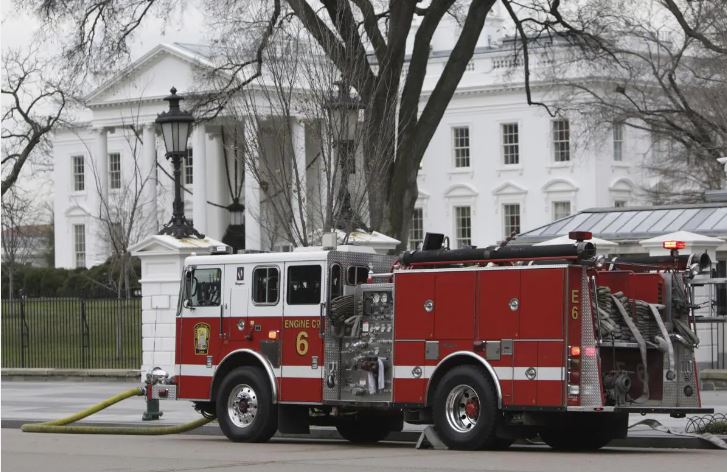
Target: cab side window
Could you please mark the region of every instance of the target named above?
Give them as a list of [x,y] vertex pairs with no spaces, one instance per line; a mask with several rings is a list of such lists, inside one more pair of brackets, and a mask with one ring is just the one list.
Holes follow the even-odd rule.
[[329,294],[331,300],[336,298],[342,295],[343,291],[342,270],[340,264],[333,264],[330,269],[330,274],[329,278],[330,282],[330,289]]
[[365,283],[367,282],[369,270],[367,267],[357,266],[352,266],[347,268],[346,284],[353,286]]
[[198,268],[193,271],[190,282],[189,301],[189,305],[194,307],[213,306],[220,306],[221,282],[221,269],[217,268]]
[[290,305],[302,305],[319,304],[321,296],[321,275],[322,271],[320,265],[312,265],[308,266],[292,266],[288,268],[287,297],[287,303]]
[[253,272],[252,299],[255,304],[262,305],[276,305],[279,299],[279,269],[276,267],[256,267]]

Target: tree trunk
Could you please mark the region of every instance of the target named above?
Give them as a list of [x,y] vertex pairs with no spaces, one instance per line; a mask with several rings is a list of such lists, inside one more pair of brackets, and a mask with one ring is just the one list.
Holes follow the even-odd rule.
[[384,225],[388,206],[391,202],[387,200],[387,192],[395,155],[395,119],[392,115],[388,120],[378,112],[371,113],[367,111],[363,149],[365,158],[367,186],[369,207],[370,229],[384,232],[388,231]]
[[412,145],[414,131],[409,127],[408,132],[400,133],[400,144],[398,148],[396,164],[392,170],[388,190],[387,201],[396,203],[388,206],[383,225],[384,233],[401,241],[396,250],[401,251],[406,249],[412,215],[418,195],[418,186],[417,181],[418,167],[424,152],[417,152],[418,146]]

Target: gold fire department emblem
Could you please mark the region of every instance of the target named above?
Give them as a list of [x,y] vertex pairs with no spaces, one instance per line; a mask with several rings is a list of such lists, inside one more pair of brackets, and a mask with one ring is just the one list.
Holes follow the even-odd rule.
[[195,354],[200,355],[204,355],[208,354],[209,343],[210,333],[210,325],[206,323],[197,323],[194,327],[194,338]]

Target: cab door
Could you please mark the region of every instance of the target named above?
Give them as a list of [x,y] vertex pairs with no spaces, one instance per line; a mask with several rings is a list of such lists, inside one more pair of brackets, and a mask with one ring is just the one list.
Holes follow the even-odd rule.
[[232,344],[226,351],[238,348],[241,342],[248,340],[254,327],[249,326],[248,307],[250,300],[250,284],[248,279],[252,276],[251,272],[251,266],[242,264],[230,264],[225,267],[224,276],[224,286],[226,287],[222,321],[223,325],[223,331],[227,340]]
[[177,348],[178,352],[180,384],[180,396],[188,398],[206,398],[209,394],[209,383],[213,375],[215,360],[221,349],[223,329],[221,322],[223,311],[223,296],[225,285],[223,279],[223,265],[199,265],[186,269],[184,276],[184,286],[182,290],[177,328],[178,336]]
[[323,354],[323,335],[321,327],[325,296],[325,263],[321,261],[304,261],[285,264],[284,289],[283,326],[281,331],[282,345],[281,390],[281,401],[292,402],[320,402],[322,398]]

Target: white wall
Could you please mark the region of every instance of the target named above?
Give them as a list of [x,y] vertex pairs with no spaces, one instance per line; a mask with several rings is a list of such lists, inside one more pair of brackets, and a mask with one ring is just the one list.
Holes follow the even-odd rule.
[[[613,162],[611,132],[600,142],[588,142],[580,138],[582,131],[577,117],[571,118],[571,161],[566,163],[555,162],[553,156],[551,119],[541,107],[527,107],[522,89],[509,92],[476,91],[455,94],[425,154],[418,180],[420,195],[417,205],[424,209],[424,230],[447,233],[454,239],[454,205],[468,205],[472,207],[472,243],[479,246],[492,244],[504,238],[502,204],[519,203],[521,207],[521,231],[531,229],[553,221],[552,206],[553,201],[571,201],[571,213],[594,206],[613,206],[614,194],[609,187],[615,182],[626,189],[626,182],[639,183],[640,176],[633,170],[641,158],[641,154],[625,152],[623,163]],[[520,162],[516,165],[504,165],[500,124],[512,122],[519,124]],[[470,130],[470,169],[455,168],[451,129],[455,126],[468,126]],[[630,204],[637,202],[633,191],[629,196]],[[632,133],[626,132],[626,139],[637,139]]]
[[[86,253],[85,266],[89,267],[104,262],[110,254],[106,231],[102,228],[99,218],[100,212],[98,174],[95,160],[99,153],[97,142],[97,131],[88,126],[71,130],[60,130],[54,137],[54,167],[55,263],[56,267],[76,268],[73,225],[85,224]],[[140,141],[135,143],[133,133],[125,128],[117,127],[107,133],[107,154],[119,152],[121,164],[121,190],[109,189],[107,200],[113,209],[130,208],[130,202],[122,204],[117,203],[123,194],[127,196],[137,193],[132,189],[135,167],[142,164],[144,157]],[[145,184],[156,188],[160,221],[166,221],[171,211],[171,180],[160,170],[156,176],[152,176]],[[138,223],[137,241],[157,230],[153,215],[155,211],[147,195],[142,195],[135,217]],[[85,189],[79,192],[74,191],[72,159],[76,155],[84,155],[84,171]],[[171,164],[158,158],[158,162],[171,174]],[[157,138],[158,157],[163,155],[163,147]],[[121,217],[126,221],[129,215]]]

